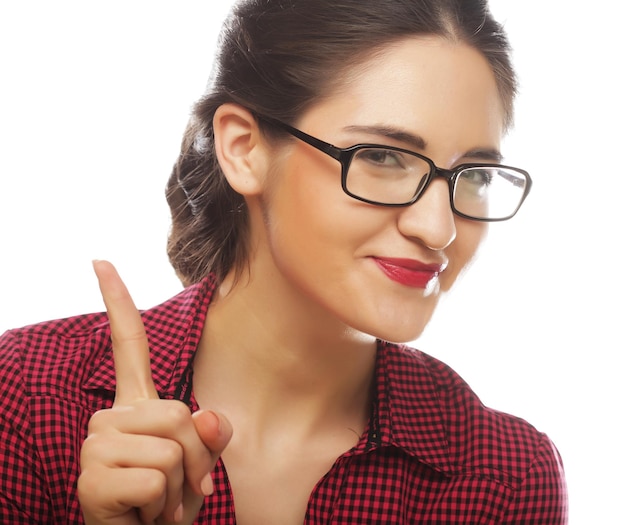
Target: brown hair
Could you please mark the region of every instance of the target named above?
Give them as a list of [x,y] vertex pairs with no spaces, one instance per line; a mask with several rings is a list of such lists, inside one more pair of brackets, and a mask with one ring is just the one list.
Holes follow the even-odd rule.
[[168,256],[179,277],[186,287],[212,272],[219,282],[232,267],[240,274],[247,262],[248,214],[244,199],[229,186],[216,159],[213,138],[213,116],[219,106],[228,102],[238,103],[254,112],[292,123],[311,105],[329,93],[345,72],[387,44],[409,36],[422,35],[438,35],[467,43],[483,54],[493,69],[505,112],[506,126],[511,125],[516,82],[510,59],[509,44],[502,28],[491,16],[486,0],[243,0],[236,5],[224,24],[214,67],[207,92],[195,105],[182,143],[181,152],[168,182],[166,193],[172,216],[172,225],[168,242]]

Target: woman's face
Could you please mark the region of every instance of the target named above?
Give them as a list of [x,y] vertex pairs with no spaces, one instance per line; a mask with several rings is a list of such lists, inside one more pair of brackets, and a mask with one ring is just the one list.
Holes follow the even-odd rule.
[[[283,151],[261,199],[264,240],[278,280],[301,297],[353,329],[390,341],[409,341],[418,337],[428,322],[442,293],[448,291],[476,252],[486,232],[485,224],[456,217],[451,211],[447,181],[436,178],[421,199],[409,207],[393,208],[365,204],[342,192],[339,162],[295,138]],[[504,115],[493,74],[486,60],[474,48],[435,37],[404,39],[346,75],[339,89],[306,112],[295,126],[309,134],[341,148],[364,142],[403,147],[430,157],[440,168],[451,168],[461,163],[490,160],[478,152],[498,150],[503,130]]]

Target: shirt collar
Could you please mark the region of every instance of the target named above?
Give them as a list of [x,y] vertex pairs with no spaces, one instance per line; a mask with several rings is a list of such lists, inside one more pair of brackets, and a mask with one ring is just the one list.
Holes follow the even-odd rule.
[[[208,309],[215,287],[215,280],[211,277],[207,277],[198,283],[190,286],[163,304],[141,312],[150,346],[153,377],[156,388],[162,398],[172,398],[187,368],[192,362],[201,337]],[[115,372],[110,337],[110,325],[106,322],[98,326],[95,331],[93,345],[102,349],[100,358],[95,360],[93,368],[83,386],[87,390],[98,390],[115,391]],[[105,344],[97,344],[97,340],[101,341]]]
[[379,345],[375,377],[376,401],[374,420],[378,427],[380,446],[395,446],[439,471],[449,472],[452,468],[444,418],[437,386],[424,360],[424,354],[406,346],[380,341]]

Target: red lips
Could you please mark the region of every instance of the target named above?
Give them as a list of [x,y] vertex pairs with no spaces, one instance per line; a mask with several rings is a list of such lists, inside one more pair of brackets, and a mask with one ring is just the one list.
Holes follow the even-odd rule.
[[386,258],[374,257],[373,260],[390,279],[400,284],[411,287],[418,288],[426,288],[429,282],[438,277],[439,274],[445,270],[446,264],[426,264],[414,259],[394,258]]

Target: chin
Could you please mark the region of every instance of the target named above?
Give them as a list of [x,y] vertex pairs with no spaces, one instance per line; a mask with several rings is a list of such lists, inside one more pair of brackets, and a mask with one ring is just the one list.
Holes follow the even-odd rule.
[[397,323],[391,323],[386,326],[369,327],[369,330],[365,330],[364,332],[378,339],[394,343],[408,343],[414,341],[419,338],[425,329],[430,319],[417,321],[414,319],[410,320],[413,322],[398,326]]
[[414,331],[410,333],[401,333],[403,334],[397,332],[379,336],[377,338],[388,342],[393,343],[403,344],[412,342],[419,338],[423,331],[422,329],[418,331]]
[[369,320],[371,321],[365,331],[379,339],[395,343],[405,343],[414,341],[420,337],[429,323],[435,310],[439,297],[431,297],[429,304],[409,302],[402,304],[395,303],[393,306],[386,309],[379,309],[376,317]]

